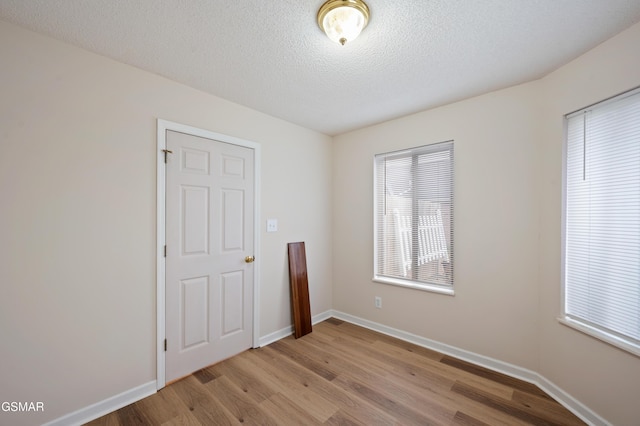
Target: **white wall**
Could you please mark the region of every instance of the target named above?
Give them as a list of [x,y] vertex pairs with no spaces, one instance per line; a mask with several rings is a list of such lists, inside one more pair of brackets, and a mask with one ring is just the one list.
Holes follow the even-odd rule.
[[[261,248],[260,301],[261,337],[291,325],[286,242],[306,240],[312,315],[331,309],[332,298],[331,273],[331,138],[302,128],[0,21],[0,196],[0,401],[44,401],[46,412],[17,415],[0,411],[0,424],[41,424],[156,379],[155,247],[156,183],[156,118],[161,118],[257,142],[262,146]],[[266,234],[264,225],[266,218],[279,219],[279,232]]]
[[[537,184],[535,127],[537,118],[536,104],[538,83],[531,83],[392,121],[336,137],[334,147],[334,309],[528,368],[537,367],[537,262]],[[374,154],[443,141],[454,139],[454,276],[456,293],[454,297],[372,282],[373,266],[372,164]],[[375,309],[373,300],[376,295],[383,298],[383,309]]]
[[[556,320],[560,313],[561,176],[562,166],[563,115],[595,102],[640,85],[640,23],[541,80],[499,91],[338,136],[334,140],[334,252],[334,309],[535,371],[615,425],[636,425],[640,416],[640,358],[559,324]],[[372,162],[373,154],[449,140],[455,140],[455,206],[454,267],[456,296],[452,297],[372,282],[373,268]],[[383,297],[383,309],[374,309],[373,300],[376,295]]]
[[540,215],[540,338],[541,355],[539,372],[615,425],[638,425],[640,421],[640,358],[562,325],[555,320],[561,312],[560,289],[561,227],[563,115],[607,98],[640,85],[640,23],[630,28],[543,79],[544,101],[543,117],[540,122],[542,135],[539,145]]

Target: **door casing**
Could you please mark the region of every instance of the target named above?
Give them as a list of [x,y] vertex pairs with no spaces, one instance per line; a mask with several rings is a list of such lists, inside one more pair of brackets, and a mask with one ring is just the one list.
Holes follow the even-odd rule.
[[156,291],[157,297],[157,370],[156,389],[162,389],[165,385],[165,372],[166,360],[164,348],[166,315],[165,310],[165,283],[166,259],[164,255],[164,249],[166,242],[166,169],[165,164],[166,132],[170,130],[249,148],[254,150],[254,254],[255,252],[253,291],[253,348],[259,347],[259,307],[260,247],[259,243],[260,227],[259,209],[260,189],[260,144],[230,136],[161,119],[157,119],[157,227],[156,231],[157,249]]

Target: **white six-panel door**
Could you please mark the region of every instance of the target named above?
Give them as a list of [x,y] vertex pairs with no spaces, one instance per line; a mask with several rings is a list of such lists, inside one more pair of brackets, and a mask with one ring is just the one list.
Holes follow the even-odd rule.
[[172,152],[167,155],[166,176],[166,275],[165,284],[166,306],[166,383],[251,348],[253,336],[253,282],[254,184],[253,149],[170,130],[166,134],[167,149]]

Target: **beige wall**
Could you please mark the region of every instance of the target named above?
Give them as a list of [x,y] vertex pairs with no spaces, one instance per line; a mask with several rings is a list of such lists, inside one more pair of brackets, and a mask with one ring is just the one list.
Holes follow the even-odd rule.
[[627,30],[543,79],[544,105],[539,146],[540,216],[540,318],[539,322],[541,354],[539,372],[615,425],[637,425],[640,421],[640,358],[601,342],[558,323],[556,319],[561,311],[560,288],[561,224],[563,115],[640,85],[640,23]]
[[[156,118],[162,118],[261,143],[262,150],[261,242],[260,336],[271,333],[291,325],[286,248],[286,242],[305,240],[307,245],[312,314],[317,314],[332,308],[331,266],[331,138],[53,40],[0,21],[0,193],[2,200],[0,207],[0,401],[44,401],[46,412],[19,416],[0,412],[0,424],[41,424],[156,379],[155,249],[156,245]],[[279,232],[266,234],[264,223],[267,217],[279,219]]]
[[[640,84],[640,23],[541,80],[503,90],[334,137],[334,276],[334,309],[536,371],[615,425],[635,425],[640,417],[640,358],[634,356],[559,324],[556,319],[560,313],[560,235],[563,115]],[[455,140],[455,297],[447,296],[372,282],[372,162],[373,154],[449,140]],[[374,295],[383,297],[383,309],[374,309]]]
[[[528,368],[537,367],[537,231],[538,209],[537,202],[536,137],[538,83],[535,82],[385,123],[336,137],[334,147],[334,309],[445,343]],[[373,268],[372,234],[373,154],[444,141],[454,139],[454,257],[455,297],[372,282]],[[383,309],[374,309],[374,296],[382,296]]]

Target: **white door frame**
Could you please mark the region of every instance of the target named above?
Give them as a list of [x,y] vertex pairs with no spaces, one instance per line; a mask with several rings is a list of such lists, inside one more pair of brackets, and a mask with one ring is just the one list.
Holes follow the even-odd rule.
[[156,386],[158,390],[165,386],[165,365],[166,359],[164,347],[165,334],[165,282],[166,260],[164,253],[164,247],[166,243],[166,177],[165,154],[163,150],[166,150],[166,131],[170,130],[249,148],[254,150],[254,249],[256,259],[254,263],[253,298],[253,347],[259,347],[259,308],[260,246],[259,242],[260,230],[259,224],[260,174],[260,160],[261,156],[260,145],[257,143],[165,120],[158,118],[157,123],[157,267],[156,273],[157,277],[157,374]]

